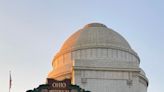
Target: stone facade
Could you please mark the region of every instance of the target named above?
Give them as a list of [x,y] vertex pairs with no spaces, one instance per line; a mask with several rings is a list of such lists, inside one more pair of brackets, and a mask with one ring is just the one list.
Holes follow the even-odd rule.
[[68,78],[72,79],[72,83],[75,84],[79,85],[83,88],[92,92],[147,92],[148,83],[148,79],[147,79],[143,70],[139,67],[140,61],[140,60],[137,54],[131,48],[127,41],[120,35],[111,29],[107,28],[105,25],[97,23],[92,23],[87,25],[82,29],[73,34],[64,44],[61,49],[56,55],[52,63],[53,67],[53,69],[50,73],[48,77],[56,79],[61,80]]

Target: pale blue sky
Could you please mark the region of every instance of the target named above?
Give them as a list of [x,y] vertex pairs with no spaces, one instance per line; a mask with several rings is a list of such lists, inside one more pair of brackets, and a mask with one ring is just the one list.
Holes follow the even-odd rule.
[[40,84],[44,83],[48,73],[52,69],[51,62],[55,54],[59,49],[64,41],[73,33],[84,26],[86,24],[93,22],[98,22],[103,23],[109,27],[113,29],[125,37],[128,41],[133,49],[139,54],[141,61],[141,66],[145,71],[150,83],[148,88],[148,92],[164,92],[164,69],[164,61],[163,63],[164,57],[164,0],[0,0],[0,74],[1,72],[0,81],[0,88],[1,92],[8,92],[9,78],[9,70],[13,71],[12,72],[12,77],[13,83],[11,92],[24,92],[29,89],[36,87]]

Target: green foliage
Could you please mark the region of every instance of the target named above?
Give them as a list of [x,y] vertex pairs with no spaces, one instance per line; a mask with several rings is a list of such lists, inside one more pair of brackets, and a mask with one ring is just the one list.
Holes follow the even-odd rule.
[[[35,88],[32,90],[28,90],[25,92],[41,92],[42,89],[49,89],[49,85],[47,84],[41,84],[43,85],[39,85],[39,87]],[[72,90],[76,90],[78,92],[92,92],[90,91],[84,91],[86,90],[81,88],[77,85],[69,85],[69,89]]]

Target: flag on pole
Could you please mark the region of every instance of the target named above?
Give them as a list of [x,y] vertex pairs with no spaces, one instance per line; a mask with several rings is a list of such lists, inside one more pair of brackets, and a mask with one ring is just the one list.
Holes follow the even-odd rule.
[[9,92],[10,92],[10,91],[12,84],[11,71],[9,73]]

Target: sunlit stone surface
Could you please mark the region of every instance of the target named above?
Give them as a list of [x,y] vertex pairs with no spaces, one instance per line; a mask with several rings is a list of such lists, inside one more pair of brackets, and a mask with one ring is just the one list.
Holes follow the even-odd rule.
[[49,73],[48,78],[52,78],[54,79],[61,80],[67,78],[73,79],[72,80],[72,84],[76,84],[85,89],[94,92],[147,92],[148,82],[148,80],[143,70],[139,67],[140,61],[140,60],[136,52],[133,51],[133,50],[128,43],[121,35],[109,28],[103,24],[97,23],[92,23],[87,25],[83,28],[76,32],[70,37],[66,40],[59,52],[57,53],[52,62],[53,70]]

